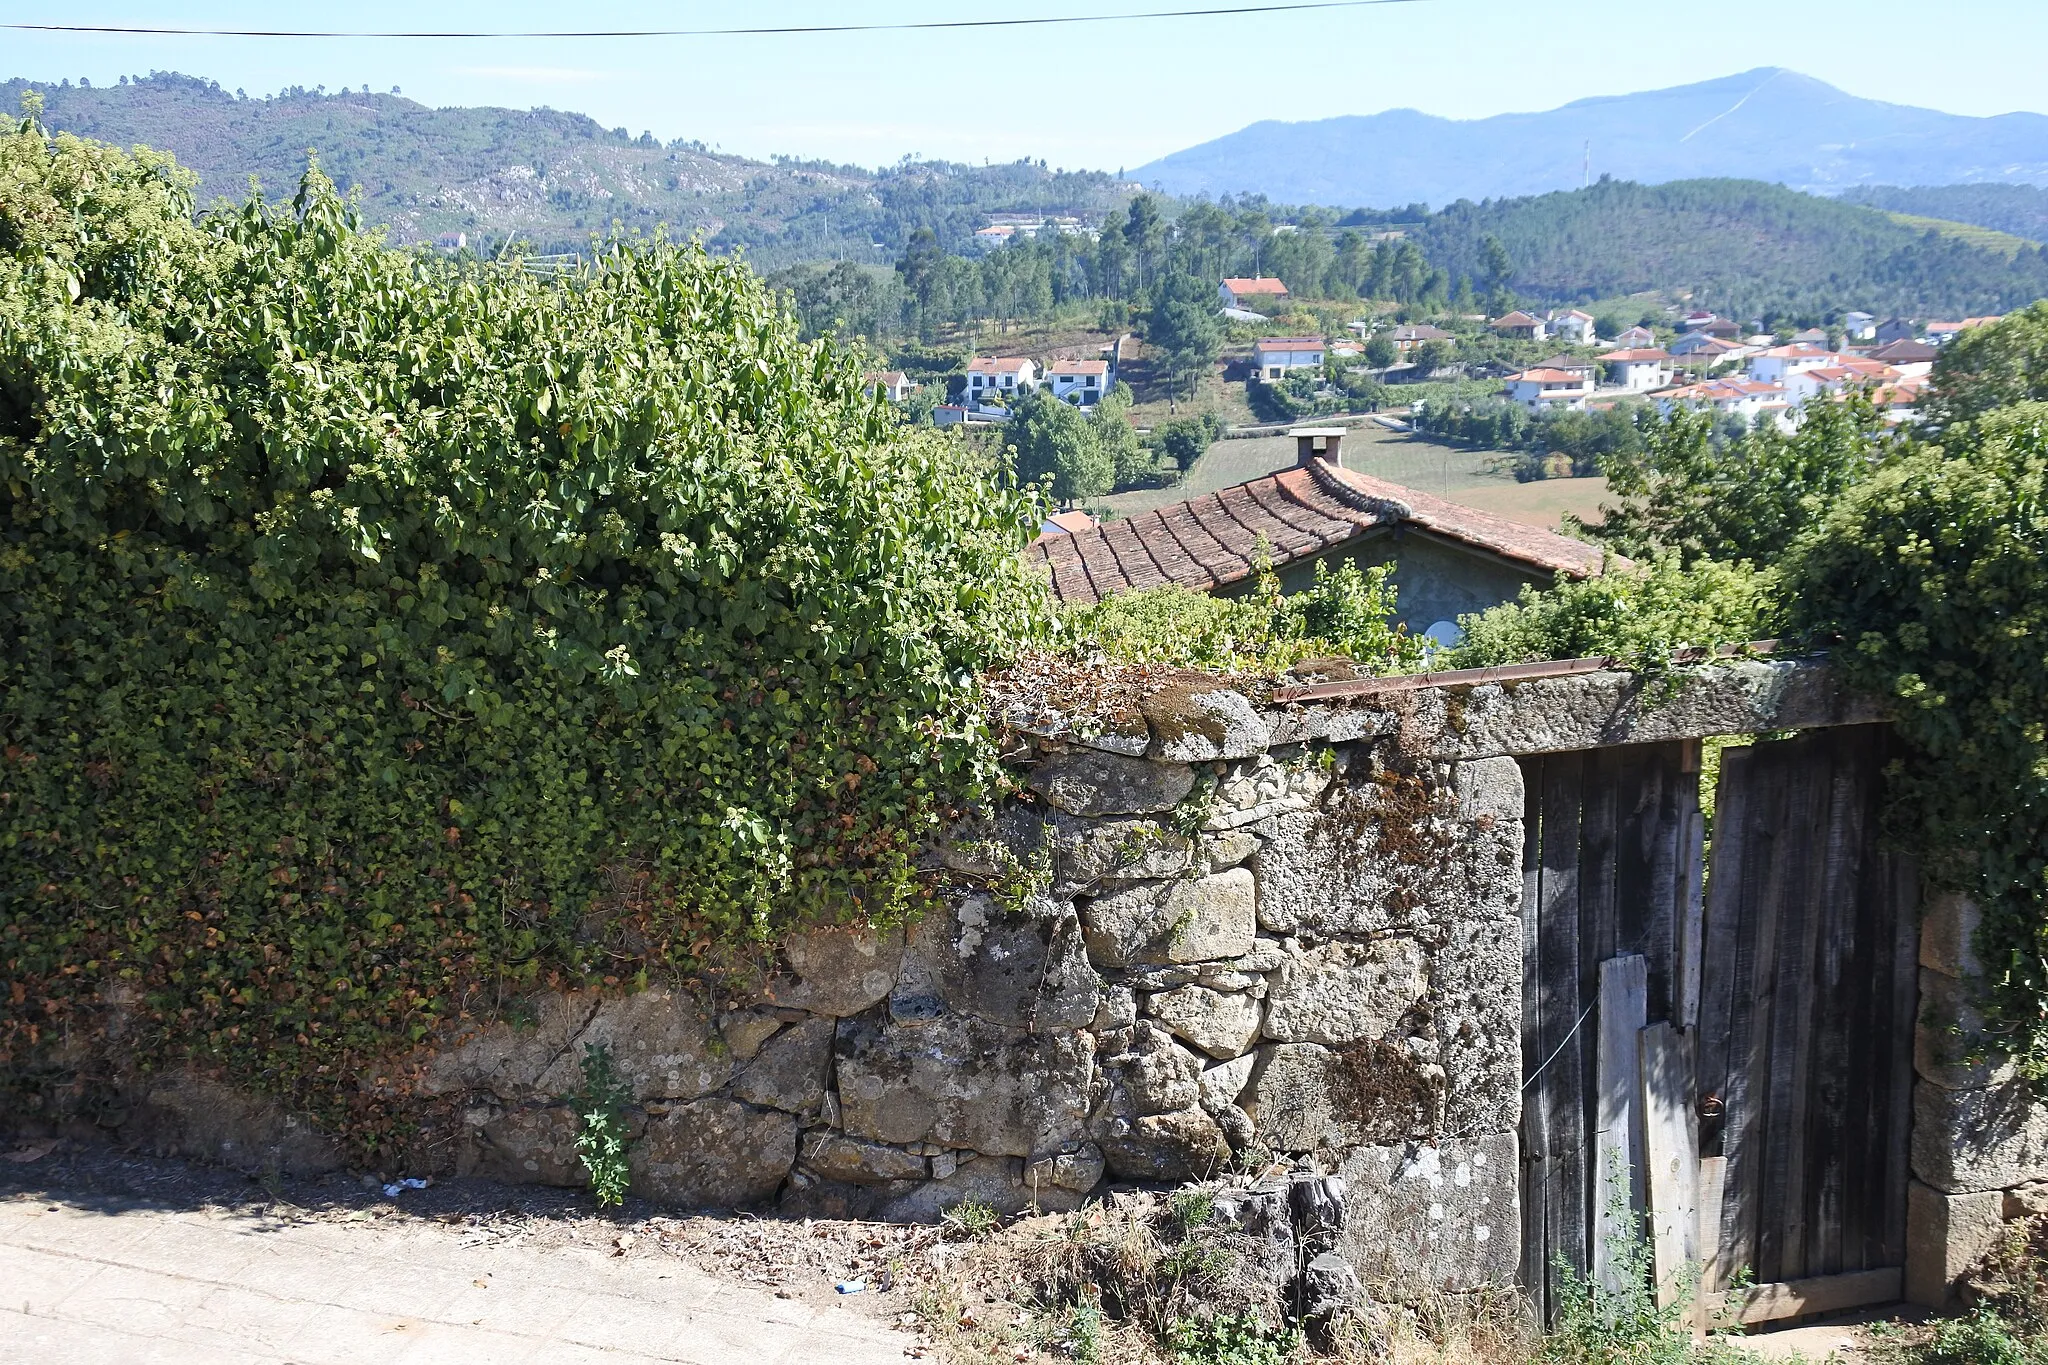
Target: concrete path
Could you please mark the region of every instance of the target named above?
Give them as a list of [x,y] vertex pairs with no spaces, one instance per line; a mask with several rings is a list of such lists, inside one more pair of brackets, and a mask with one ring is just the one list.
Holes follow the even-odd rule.
[[293,1363],[297,1365],[463,1362],[627,1365],[655,1361],[718,1365],[901,1365],[911,1339],[841,1302],[806,1302],[713,1278],[675,1258],[612,1257],[593,1247],[530,1248],[466,1236],[464,1228],[405,1220],[402,1226],[287,1220],[257,1214],[62,1201],[19,1194],[0,1200],[0,1361],[60,1365]]

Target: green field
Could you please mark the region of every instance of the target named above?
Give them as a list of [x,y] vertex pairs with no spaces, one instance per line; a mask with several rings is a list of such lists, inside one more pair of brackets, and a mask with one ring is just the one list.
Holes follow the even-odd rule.
[[[1598,477],[1519,482],[1492,467],[1501,453],[1457,448],[1370,426],[1353,429],[1344,441],[1343,458],[1348,468],[1531,525],[1554,528],[1566,512],[1595,521],[1606,482]],[[1284,436],[1220,441],[1211,446],[1177,487],[1134,491],[1103,498],[1098,506],[1125,517],[1260,477],[1291,466],[1296,457],[1295,441]]]
[[1942,236],[1959,240],[1969,245],[1998,253],[2011,260],[2022,247],[2031,248],[2037,244],[2025,238],[1994,229],[1942,219],[1888,211],[1885,215],[1897,223],[1922,231],[1933,230]]

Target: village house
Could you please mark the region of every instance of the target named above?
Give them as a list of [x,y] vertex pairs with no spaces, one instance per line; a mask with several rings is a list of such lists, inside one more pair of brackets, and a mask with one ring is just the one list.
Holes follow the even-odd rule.
[[966,396],[971,404],[998,397],[1010,401],[1039,386],[1037,365],[1031,359],[1018,357],[975,357],[968,366]]
[[1016,232],[1015,226],[1010,224],[994,224],[975,231],[972,236],[974,243],[984,249],[994,249],[1007,245]]
[[1851,311],[1843,315],[1842,324],[1845,338],[1852,341],[1870,341],[1875,337],[1876,323],[1875,315],[1859,311]]
[[1580,310],[1573,309],[1551,315],[1547,325],[1548,334],[1555,339],[1574,345],[1594,345],[1597,341],[1595,321],[1592,315]]
[[1783,386],[1727,377],[1664,390],[1651,395],[1666,416],[1679,409],[1710,412],[1718,416],[1736,416],[1751,424],[1760,415],[1768,413],[1784,424],[1790,407]]
[[1112,595],[1171,583],[1228,597],[1254,591],[1264,553],[1287,593],[1312,585],[1317,563],[1393,564],[1400,624],[1438,639],[1455,638],[1457,617],[1514,599],[1525,584],[1540,588],[1601,572],[1601,551],[1593,546],[1342,468],[1342,428],[1297,428],[1297,465],[1279,473],[1067,535],[1045,536],[1026,550],[1026,561],[1048,571],[1054,593],[1063,603],[1088,603]]
[[887,401],[894,403],[904,402],[910,397],[915,387],[907,374],[901,371],[871,372],[864,375],[864,385],[871,391],[879,392]]
[[1747,378],[1763,383],[1784,384],[1787,375],[1801,370],[1838,364],[1840,357],[1828,350],[1806,345],[1783,345],[1769,348],[1751,357],[1747,369]]
[[1111,367],[1107,361],[1099,359],[1057,361],[1048,370],[1053,397],[1084,408],[1091,408],[1097,404],[1113,384]]
[[1844,359],[1838,364],[1790,371],[1785,377],[1783,385],[1788,403],[1797,409],[1819,396],[1839,393],[1854,389],[1874,388],[1904,378],[1898,371],[1879,362],[1859,359]]
[[1326,347],[1322,337],[1269,337],[1256,340],[1253,349],[1253,365],[1261,379],[1276,380],[1297,369],[1319,369],[1325,364]]
[[1526,312],[1516,310],[1494,320],[1490,325],[1493,330],[1506,338],[1535,341],[1545,340],[1546,327],[1543,321]]
[[1689,332],[1675,339],[1666,349],[1674,359],[1689,359],[1699,364],[1711,364],[1743,353],[1745,349],[1741,343],[1702,332]]
[[1070,510],[1049,515],[1041,523],[1040,532],[1037,539],[1041,541],[1060,536],[1072,535],[1095,528],[1099,523],[1095,517],[1085,511]]
[[1908,319],[1893,317],[1885,320],[1876,326],[1871,337],[1880,346],[1901,341],[1916,341],[1919,336],[1918,328]]
[[1681,328],[1682,333],[1698,333],[1726,340],[1733,340],[1742,337],[1742,330],[1738,323],[1730,319],[1711,317],[1695,325],[1688,325]]
[[1587,398],[1595,388],[1590,374],[1547,368],[1536,368],[1508,376],[1505,381],[1505,395],[1507,400],[1535,413],[1553,410],[1584,410]]
[[1454,342],[1453,333],[1429,324],[1403,324],[1395,327],[1388,335],[1399,354],[1406,356],[1422,345],[1432,341]]
[[1219,301],[1223,308],[1249,310],[1254,303],[1272,304],[1286,301],[1289,296],[1287,288],[1278,278],[1225,278],[1219,284]]
[[1605,367],[1610,384],[1630,392],[1646,392],[1666,386],[1670,382],[1672,357],[1665,350],[1650,348],[1632,348],[1607,352],[1596,358]]
[[1925,379],[1905,378],[1892,383],[1883,384],[1870,391],[1870,400],[1888,424],[1896,425],[1911,418],[1925,390]]
[[1615,339],[1617,347],[1623,349],[1637,349],[1654,347],[1656,343],[1655,334],[1648,328],[1637,325],[1626,329]]
[[1598,377],[1598,364],[1594,361],[1560,353],[1538,363],[1533,369],[1561,371],[1581,378],[1590,386],[1596,385]]
[[1887,343],[1869,352],[1868,359],[1888,365],[1907,378],[1917,378],[1929,374],[1938,355],[1936,348],[1925,343],[1908,338]]
[[1828,347],[1831,343],[1830,333],[1824,328],[1817,327],[1799,330],[1789,338],[1790,344]]

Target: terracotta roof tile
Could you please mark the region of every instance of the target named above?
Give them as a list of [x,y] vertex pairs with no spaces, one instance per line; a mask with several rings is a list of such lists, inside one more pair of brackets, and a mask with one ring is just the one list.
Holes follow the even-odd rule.
[[1591,546],[1360,474],[1319,464],[1282,472],[1069,535],[1048,538],[1026,549],[1026,560],[1047,565],[1055,594],[1064,602],[1093,601],[1114,593],[1176,583],[1197,590],[1208,590],[1249,579],[1260,538],[1268,542],[1275,567],[1285,567],[1384,527],[1400,524],[1510,558],[1540,571],[1582,576],[1600,571],[1600,552]]

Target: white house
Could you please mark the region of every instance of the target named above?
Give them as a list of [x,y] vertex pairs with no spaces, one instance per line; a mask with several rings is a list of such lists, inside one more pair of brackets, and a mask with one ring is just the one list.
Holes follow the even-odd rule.
[[1806,345],[1783,345],[1769,348],[1751,357],[1747,369],[1747,378],[1760,383],[1783,384],[1788,375],[1804,370],[1839,364],[1841,357],[1824,349]]
[[1094,407],[1107,392],[1112,381],[1109,362],[1099,359],[1057,361],[1049,367],[1048,372],[1053,396],[1084,408]]
[[1665,350],[1650,348],[1632,348],[1607,352],[1596,358],[1606,369],[1610,383],[1629,392],[1646,392],[1664,387],[1670,383],[1672,357]]
[[1770,413],[1783,423],[1789,407],[1783,386],[1731,378],[1710,381],[1664,390],[1653,395],[1662,413],[1667,415],[1680,408],[1698,411],[1709,411],[1721,416],[1734,415],[1752,423],[1759,414]]
[[1616,346],[1625,349],[1634,349],[1649,348],[1655,346],[1655,335],[1650,329],[1637,325],[1625,329],[1616,340]]
[[1877,321],[1874,315],[1860,311],[1852,311],[1844,314],[1842,324],[1846,338],[1850,340],[1865,341],[1875,339]]
[[1254,343],[1253,354],[1254,366],[1261,377],[1269,380],[1282,378],[1290,370],[1323,367],[1326,357],[1326,344],[1320,337],[1272,337],[1259,339]]
[[1038,371],[1034,362],[1027,358],[1015,357],[975,357],[967,368],[966,397],[971,405],[1000,396],[1008,402],[1039,386]]
[[887,401],[894,403],[904,402],[910,397],[915,386],[906,374],[900,371],[885,372],[870,372],[864,376],[865,385],[871,390],[879,392]]
[[1573,345],[1591,345],[1596,343],[1595,320],[1590,314],[1574,309],[1552,315],[1548,323],[1549,336]]
[[1594,385],[1589,375],[1545,368],[1537,368],[1508,376],[1505,382],[1508,401],[1521,405],[1533,413],[1560,409],[1583,410]]
[[1793,407],[1801,407],[1817,396],[1835,393],[1854,388],[1872,388],[1896,383],[1904,377],[1896,370],[1879,362],[1846,358],[1836,365],[1815,367],[1791,372],[1785,377],[1784,386],[1787,400]]
[[1283,282],[1276,278],[1224,278],[1219,285],[1219,303],[1224,308],[1249,309],[1252,304],[1264,302],[1269,304],[1286,301],[1289,292]]

